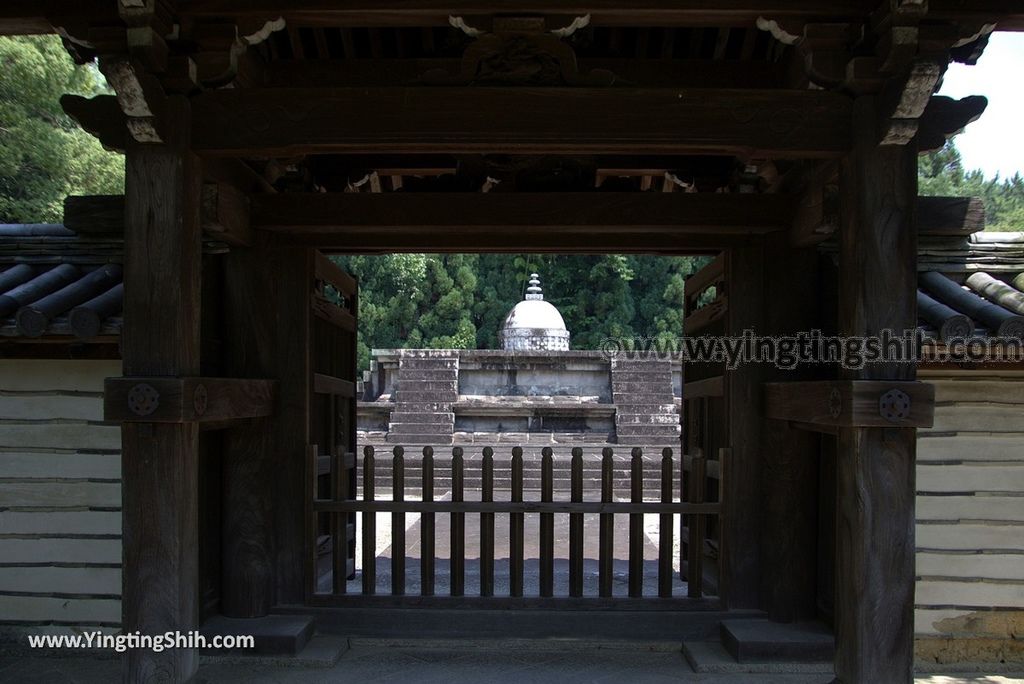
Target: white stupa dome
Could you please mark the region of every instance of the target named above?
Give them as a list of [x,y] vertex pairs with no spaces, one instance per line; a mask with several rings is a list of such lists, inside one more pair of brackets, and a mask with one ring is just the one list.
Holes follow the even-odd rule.
[[516,304],[507,315],[499,334],[499,340],[503,350],[549,351],[564,351],[569,349],[570,334],[559,311],[550,303],[544,300],[538,274],[533,273],[524,300]]

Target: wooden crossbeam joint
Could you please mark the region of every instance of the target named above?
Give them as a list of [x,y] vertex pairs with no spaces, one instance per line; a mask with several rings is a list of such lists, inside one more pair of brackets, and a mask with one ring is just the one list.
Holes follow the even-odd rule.
[[234,246],[248,246],[252,244],[253,233],[249,220],[249,200],[246,194],[226,183],[207,183],[202,187],[201,206],[201,223],[204,232],[210,237]]
[[114,422],[169,423],[220,423],[272,415],[276,381],[260,379],[193,377],[119,377],[106,379],[104,391],[104,420]]
[[766,418],[788,421],[801,428],[828,432],[839,427],[885,427],[924,428],[932,426],[934,413],[934,386],[923,382],[905,381],[879,381],[853,380],[841,381],[774,382],[764,384],[764,404]]

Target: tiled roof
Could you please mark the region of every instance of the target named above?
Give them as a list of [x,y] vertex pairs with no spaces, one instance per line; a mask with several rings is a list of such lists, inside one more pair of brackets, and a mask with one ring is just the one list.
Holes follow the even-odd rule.
[[964,240],[923,245],[919,252],[919,283],[918,296],[919,322],[927,337],[942,343],[954,338],[967,339],[979,337],[1024,338],[1024,233],[981,233]]
[[59,225],[0,225],[0,338],[36,338],[46,336],[71,336],[85,340],[120,333],[123,292],[120,241],[81,239],[73,232]]

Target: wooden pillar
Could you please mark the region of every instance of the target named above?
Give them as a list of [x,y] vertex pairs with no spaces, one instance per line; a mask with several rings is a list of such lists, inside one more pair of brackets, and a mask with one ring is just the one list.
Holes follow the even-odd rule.
[[[761,369],[758,364],[744,363],[735,369],[724,371],[724,391],[729,459],[721,464],[723,512],[721,526],[720,593],[724,604],[728,609],[759,608],[760,572],[760,555],[759,538],[761,514],[759,507],[760,474],[761,470],[759,437],[761,418]],[[765,303],[763,296],[763,251],[761,241],[749,245],[733,248],[728,252],[726,270],[728,305],[726,330],[728,335],[741,336],[745,329],[760,330]]]
[[[121,337],[125,376],[187,376],[199,374],[201,247],[198,198],[200,186],[198,161],[188,150],[189,103],[184,98],[170,98],[167,104],[168,142],[158,145],[132,145],[126,155],[125,263],[124,329]],[[123,515],[123,631],[155,635],[174,630],[195,630],[198,611],[198,427],[196,423],[168,424],[126,423],[122,425]],[[125,653],[124,681],[187,682],[197,669],[197,656],[193,649],[171,649],[158,653],[143,648]]]
[[[837,459],[837,524],[836,677],[845,684],[909,682],[913,681],[914,519],[916,430],[911,428],[853,428],[839,429]],[[839,304],[839,333],[849,336],[873,336],[888,328],[898,333],[916,327],[916,231],[914,211],[917,197],[916,145],[878,147],[876,105],[872,98],[860,98],[854,108],[854,148],[843,164],[841,180],[842,204]],[[915,363],[873,363],[860,370],[844,370],[845,378],[913,380],[917,375]]]
[[273,416],[226,430],[223,475],[224,498],[223,519],[222,610],[226,616],[245,618],[266,615],[274,604],[301,604],[304,598],[305,508],[306,449],[309,438],[310,369],[309,362],[309,319],[311,280],[310,250],[303,248],[278,248],[258,244],[250,248],[235,247],[225,258],[225,290],[226,302],[225,341],[226,371],[230,376],[276,379],[278,383]]
[[[761,425],[760,443],[762,468],[760,500],[761,512],[761,606],[775,622],[793,622],[815,618],[816,610],[818,461],[821,440],[817,433],[792,428],[787,421],[764,419]],[[816,248],[793,248],[783,236],[766,243],[764,267],[765,321],[761,335],[787,336],[822,328],[819,318],[818,258]],[[762,381],[818,380],[816,364],[802,364],[791,370],[763,364]]]

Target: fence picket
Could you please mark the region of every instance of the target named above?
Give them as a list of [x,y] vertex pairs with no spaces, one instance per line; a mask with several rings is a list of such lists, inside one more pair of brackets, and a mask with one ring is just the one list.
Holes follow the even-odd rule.
[[[514,597],[523,597],[524,556],[524,513],[510,513],[510,595]],[[512,449],[511,476],[511,502],[516,503],[523,503],[523,449],[517,446]]]
[[[688,559],[687,566],[688,598],[698,598],[702,596],[703,574],[703,551],[706,523],[706,516],[692,514],[688,517]],[[706,476],[706,457],[696,455],[691,462],[689,498],[689,503],[703,503],[705,498]]]
[[[612,592],[614,541],[614,514],[600,514],[599,525],[599,596],[604,597],[612,597]],[[605,447],[602,452],[601,503],[611,503],[614,499],[613,448]]]
[[[368,595],[375,594],[376,578],[376,513],[364,513],[362,517],[363,527],[362,550],[363,559],[362,576],[362,593]],[[375,474],[374,449],[370,445],[364,448],[363,486],[364,500],[373,503],[375,496]]]
[[[629,596],[634,598],[643,596],[643,547],[644,543],[643,514],[632,512],[629,516]],[[632,503],[641,503],[643,499],[643,474],[642,449],[638,447],[632,450],[630,478]]]
[[[347,553],[348,549],[347,524],[349,514],[341,513],[332,513],[330,517],[332,562],[332,589],[334,594],[345,594],[347,589],[348,563]],[[330,456],[330,473],[331,495],[336,500],[348,500],[348,470],[344,467],[343,455],[338,448]]]
[[[672,566],[674,533],[673,524],[673,515],[669,513],[662,513],[659,520],[659,555],[658,578],[658,593],[660,598],[670,598],[672,594],[673,570]],[[662,453],[661,474],[661,502],[670,504],[673,500],[673,452],[671,448],[665,448]]]
[[[570,513],[569,518],[569,593],[570,597],[582,597],[583,593],[584,528],[584,518],[582,513]],[[580,504],[583,500],[583,449],[575,446],[572,450],[571,473],[571,488],[570,497],[572,502]]]
[[[354,515],[361,522],[362,594],[376,594],[376,513],[391,514],[390,594],[400,597],[407,592],[406,523],[410,514],[420,515],[420,595],[431,598],[436,594],[437,513],[450,515],[450,594],[455,597],[466,596],[466,515],[479,515],[480,597],[495,597],[496,514],[509,515],[509,597],[524,598],[526,512],[538,516],[539,598],[548,599],[555,597],[555,515],[568,515],[568,599],[584,598],[586,514],[598,516],[598,593],[601,598],[613,598],[615,590],[615,515],[628,515],[628,597],[644,598],[646,534],[644,520],[647,515],[658,515],[657,598],[673,599],[677,515],[687,516],[678,534],[681,566],[690,598],[702,598],[703,550],[709,517],[722,514],[719,501],[707,502],[708,461],[700,454],[680,458],[680,474],[686,476],[682,496],[676,499],[674,449],[661,449],[658,499],[644,500],[644,449],[631,448],[628,501],[615,498],[615,452],[610,446],[601,450],[601,500],[585,500],[584,449],[575,446],[571,452],[569,497],[556,500],[554,451],[550,446],[541,449],[539,499],[524,500],[525,473],[523,448],[513,447],[510,472],[510,500],[495,501],[495,471],[494,448],[482,449],[479,500],[465,501],[466,472],[463,447],[452,447],[451,500],[437,501],[434,448],[422,447],[422,498],[405,496],[406,472],[403,446],[393,446],[391,498],[375,500],[375,450],[370,446],[363,448],[362,498],[352,499],[342,451],[331,456],[329,497],[321,499],[315,490],[308,511],[329,524],[334,553],[331,559],[332,591],[317,598],[344,600],[353,560],[344,553],[353,528],[341,522]],[[317,581],[327,579],[318,572],[307,584],[315,596]]]
[[[405,591],[405,557],[406,549],[405,538],[405,512],[395,511],[392,515],[392,545],[392,587],[391,594],[396,595],[403,595]],[[393,501],[404,501],[404,449],[397,445],[393,450],[393,470],[392,497]]]
[[[480,596],[494,596],[494,513],[485,512],[480,514]],[[490,446],[483,449],[482,470],[482,484],[481,501],[486,502],[493,502],[493,450]]]
[[[539,518],[540,523],[539,538],[540,546],[539,591],[541,597],[553,597],[554,539],[554,513],[540,513]],[[541,502],[553,502],[553,460],[551,447],[543,447],[542,452],[541,477]]]
[[[463,596],[465,580],[465,512],[452,512],[451,517],[451,542],[450,565],[451,569],[450,592],[452,596]],[[452,502],[464,502],[464,470],[463,449],[455,446],[452,451]]]
[[[421,516],[421,596],[433,596],[435,592],[435,512],[423,512]],[[423,449],[422,472],[422,501],[434,501],[434,465],[433,448],[426,445]]]

